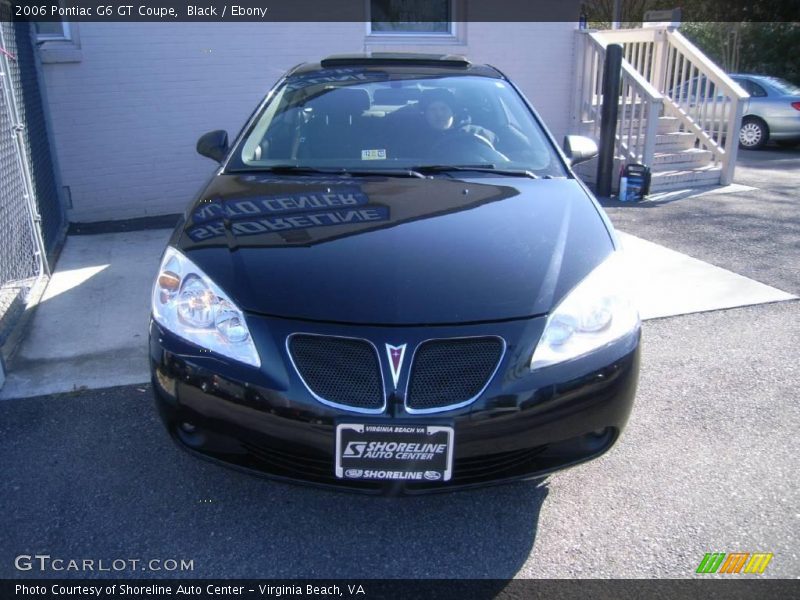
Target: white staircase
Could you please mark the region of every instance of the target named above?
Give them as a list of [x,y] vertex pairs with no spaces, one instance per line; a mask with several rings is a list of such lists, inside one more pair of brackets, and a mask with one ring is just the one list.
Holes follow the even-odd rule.
[[[573,132],[599,139],[601,114],[603,66],[606,46],[613,42],[624,46],[621,78],[622,92],[619,105],[615,151],[614,186],[616,191],[619,170],[625,163],[642,163],[651,167],[651,193],[730,183],[733,179],[743,98],[747,97],[743,90],[677,31],[662,27],[624,30],[578,32],[578,67],[573,109]],[[577,170],[586,181],[595,182],[597,162],[591,161],[578,166]]]
[[713,152],[695,147],[696,137],[693,133],[680,131],[680,123],[676,118],[662,117],[658,120],[665,123],[666,130],[656,136],[655,149],[651,166],[651,193],[719,184],[722,176],[722,167],[713,165]]

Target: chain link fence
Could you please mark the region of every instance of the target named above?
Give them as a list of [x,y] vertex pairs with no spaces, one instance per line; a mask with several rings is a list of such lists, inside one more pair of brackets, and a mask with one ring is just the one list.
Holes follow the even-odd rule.
[[65,211],[59,196],[44,109],[39,87],[39,80],[36,67],[35,51],[29,22],[4,22],[4,39],[13,49],[14,61],[9,60],[9,71],[12,87],[15,91],[17,100],[16,105],[20,123],[24,125],[22,132],[24,143],[25,157],[29,166],[36,210],[41,220],[41,231],[48,257],[52,255],[57,246],[63,239],[66,221]]
[[43,231],[47,230],[48,249],[53,251],[63,235],[64,211],[58,197],[42,102],[39,91],[34,52],[28,23],[11,22],[10,5],[0,0],[0,347],[4,344],[13,327],[24,311],[31,290],[48,270]]

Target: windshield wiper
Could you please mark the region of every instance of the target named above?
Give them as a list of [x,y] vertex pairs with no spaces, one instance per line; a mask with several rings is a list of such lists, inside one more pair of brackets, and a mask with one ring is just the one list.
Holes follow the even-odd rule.
[[535,179],[541,178],[531,171],[522,169],[513,169],[497,168],[494,164],[485,164],[465,165],[420,165],[411,167],[411,169],[423,174],[447,172],[450,171],[467,171],[491,173],[492,174],[510,176],[520,176]]
[[411,169],[359,169],[337,168],[323,168],[295,165],[275,165],[259,168],[240,170],[231,170],[232,173],[239,172],[251,172],[285,174],[314,174],[329,175],[362,176],[409,177],[418,178],[427,178],[424,174]]

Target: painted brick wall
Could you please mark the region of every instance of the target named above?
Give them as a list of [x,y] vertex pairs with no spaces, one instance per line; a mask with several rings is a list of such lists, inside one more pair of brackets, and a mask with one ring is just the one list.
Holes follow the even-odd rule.
[[221,128],[235,135],[260,99],[283,72],[299,62],[316,60],[329,54],[387,49],[457,53],[497,66],[519,84],[558,138],[565,134],[569,123],[574,23],[471,23],[460,26],[460,43],[434,46],[366,44],[364,23],[81,23],[80,34],[82,61],[44,64],[48,101],[63,186],[69,186],[73,205],[68,214],[73,223],[181,212],[214,167],[212,162],[194,153],[196,139],[205,131]]

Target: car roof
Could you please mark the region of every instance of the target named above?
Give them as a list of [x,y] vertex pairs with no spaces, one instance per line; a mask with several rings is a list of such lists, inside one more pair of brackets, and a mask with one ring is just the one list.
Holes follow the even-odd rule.
[[741,73],[732,73],[728,75],[731,77],[750,78],[757,80],[765,80],[776,79],[777,77],[759,74]]
[[406,74],[417,71],[423,75],[440,74],[444,76],[451,75],[471,75],[495,78],[505,78],[496,68],[486,65],[477,65],[472,63],[463,56],[448,54],[429,54],[394,52],[373,52],[371,53],[331,55],[315,63],[304,63],[291,70],[290,75],[306,75],[330,69],[354,68],[369,69],[378,68],[383,71],[402,73]]

